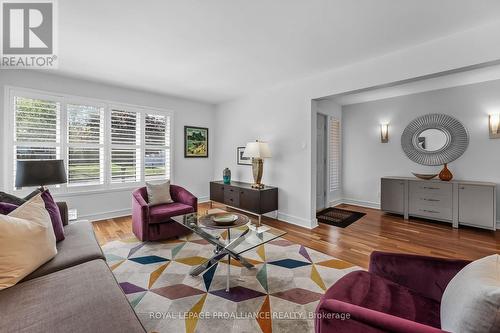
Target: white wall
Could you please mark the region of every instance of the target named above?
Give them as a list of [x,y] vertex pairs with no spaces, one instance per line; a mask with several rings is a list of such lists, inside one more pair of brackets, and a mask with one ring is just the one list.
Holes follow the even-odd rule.
[[[443,113],[453,116],[463,123],[470,133],[470,144],[464,155],[449,165],[455,179],[485,181],[500,183],[500,140],[489,140],[488,123],[488,113],[494,111],[500,112],[500,80],[446,89],[345,106],[343,108],[344,150],[349,150],[344,156],[343,171],[344,197],[349,202],[378,206],[380,201],[380,176],[412,176],[410,172],[431,173],[439,173],[442,167],[423,166],[415,163],[408,159],[402,150],[400,140],[404,128],[415,118],[421,115],[432,113]],[[389,122],[389,142],[385,144],[380,143],[380,129],[379,124],[383,121]]]
[[[216,144],[216,154],[214,172],[214,179],[222,179],[222,169],[229,167],[232,172],[232,179],[242,181],[253,182],[251,166],[236,165],[236,148],[256,139],[269,142],[270,147],[273,157],[264,161],[263,183],[279,187],[279,205],[280,213],[279,218],[300,224],[308,222],[301,219],[301,212],[308,209],[308,202],[303,201],[303,195],[308,190],[309,180],[304,178],[303,171],[307,169],[310,162],[307,149],[309,138],[305,125],[310,123],[310,114],[289,112],[295,108],[297,103],[302,103],[300,96],[289,98],[287,94],[283,98],[271,99],[259,99],[242,102],[238,101],[221,105],[216,114],[217,130],[215,136]],[[310,109],[310,99],[309,105],[303,106]]]
[[[174,182],[187,188],[201,200],[206,200],[208,196],[209,182],[213,176],[214,124],[214,105],[170,96],[156,94],[134,90],[88,81],[73,79],[30,70],[1,70],[0,75],[0,86],[1,90],[0,99],[0,119],[3,123],[4,101],[4,86],[7,85],[48,91],[106,100],[142,106],[148,106],[170,110],[174,112],[174,129],[173,178]],[[131,202],[130,189],[117,192],[73,196],[57,197],[56,199],[68,201],[70,208],[77,208],[80,217],[97,218],[129,214]],[[197,158],[185,159],[183,152],[183,125],[209,127],[209,158]],[[11,192],[4,186],[4,177],[0,177],[0,190]],[[0,165],[0,175],[4,175],[4,160]],[[2,141],[0,156],[6,156],[3,152],[4,146]],[[2,140],[4,127],[0,126]]]
[[292,82],[246,97],[219,105],[216,112],[217,122],[215,172],[215,177],[219,179],[223,168],[227,166],[233,170],[234,179],[251,180],[250,168],[235,166],[236,147],[256,138],[268,140],[275,157],[265,162],[264,175],[264,182],[279,187],[279,203],[280,217],[294,223],[309,227],[315,226],[315,151],[314,147],[315,135],[312,130],[313,118],[311,110],[311,100],[317,98],[362,88],[374,86],[480,63],[500,59],[500,43],[493,43],[500,33],[500,22],[459,33],[384,56],[298,81]]

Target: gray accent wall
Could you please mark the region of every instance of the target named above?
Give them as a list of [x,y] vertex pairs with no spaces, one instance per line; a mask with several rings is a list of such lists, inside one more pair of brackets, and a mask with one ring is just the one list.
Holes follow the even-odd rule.
[[[400,138],[405,127],[416,117],[430,113],[442,113],[450,115],[461,121],[470,132],[470,145],[464,155],[449,165],[456,179],[495,182],[499,191],[500,177],[500,139],[489,139],[488,124],[488,113],[493,112],[500,112],[500,80],[487,82],[427,92],[344,106],[342,110],[343,130],[343,194],[345,201],[377,207],[380,202],[380,178],[384,176],[411,176],[411,172],[428,173],[439,173],[440,167],[425,166],[417,164],[408,159],[401,148]],[[380,142],[380,122],[389,122],[389,142],[385,144]]]

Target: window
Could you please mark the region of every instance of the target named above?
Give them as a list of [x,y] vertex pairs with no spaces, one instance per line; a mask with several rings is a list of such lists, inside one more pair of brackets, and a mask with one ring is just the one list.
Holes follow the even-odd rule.
[[68,183],[60,186],[59,191],[74,191],[83,190],[91,186],[95,188],[107,188],[142,182],[146,180],[169,179],[171,174],[171,128],[172,114],[164,111],[130,106],[119,106],[114,104],[71,96],[55,95],[9,88],[12,111],[6,118],[14,124],[12,133],[8,134],[13,140],[13,163],[7,164],[13,175],[8,181],[14,187],[16,160],[39,159],[64,159],[68,175]]
[[60,141],[60,103],[49,99],[28,98],[15,96],[13,99],[14,117],[14,157],[13,174],[15,179],[16,163],[17,160],[47,159],[56,159],[60,158]]
[[117,110],[113,109],[111,112],[111,183],[118,183],[136,182],[140,180],[140,133],[139,128],[140,118],[140,114],[132,111]]
[[96,185],[104,183],[103,147],[104,142],[103,115],[103,108],[91,105],[73,104],[68,104],[66,109],[67,113],[68,143],[68,186],[83,185]]
[[330,118],[329,131],[329,183],[330,191],[340,190],[340,182],[341,148],[341,134],[340,121],[334,117]]
[[168,155],[170,157],[170,132],[170,117],[161,115],[146,114],[145,121],[145,176],[146,180],[170,178],[169,172],[170,168]]

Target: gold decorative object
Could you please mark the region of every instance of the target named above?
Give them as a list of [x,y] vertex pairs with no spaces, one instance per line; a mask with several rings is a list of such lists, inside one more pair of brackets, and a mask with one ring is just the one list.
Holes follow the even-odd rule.
[[263,188],[264,186],[261,182],[263,171],[263,159],[259,158],[252,158],[252,169],[254,181],[254,184],[251,186],[254,188]]
[[267,143],[256,140],[255,142],[249,142],[246,146],[242,157],[252,158],[252,169],[254,181],[253,188],[264,188],[264,186],[261,182],[263,171],[263,158],[271,158],[271,153],[269,147]]

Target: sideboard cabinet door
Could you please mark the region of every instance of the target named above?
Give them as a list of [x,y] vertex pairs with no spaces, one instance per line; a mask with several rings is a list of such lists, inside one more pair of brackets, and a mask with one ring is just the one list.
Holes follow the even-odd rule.
[[210,185],[210,200],[212,200],[218,202],[224,202],[224,187],[226,186],[213,182],[211,182]]
[[381,178],[381,207],[382,211],[396,213],[400,214],[404,214],[404,203],[405,193],[404,195],[405,188],[403,180],[391,179]]
[[494,202],[495,198],[494,193],[495,188],[491,186],[463,185],[459,183],[459,223],[495,230],[495,213]]
[[260,191],[255,190],[243,189],[241,190],[240,191],[240,200],[239,204],[241,209],[260,214]]

